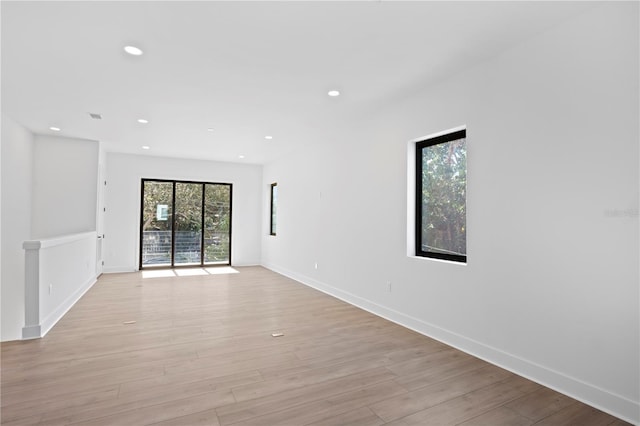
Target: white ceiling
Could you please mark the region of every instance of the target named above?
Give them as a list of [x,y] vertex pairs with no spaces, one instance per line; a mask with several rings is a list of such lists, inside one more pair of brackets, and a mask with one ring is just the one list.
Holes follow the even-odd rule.
[[[423,87],[448,74],[458,72],[584,10],[589,4],[570,2],[168,2],[2,2],[2,112],[36,133],[51,134],[50,125],[62,128],[61,135],[102,141],[108,151],[253,163],[265,163],[294,148],[315,142],[315,136],[338,122],[363,116],[393,99]],[[129,43],[144,49],[145,55],[133,58],[122,50]],[[325,94],[331,89],[341,90],[342,96],[332,99]],[[90,119],[88,113],[102,113],[102,121]],[[149,125],[138,124],[137,118],[149,119]],[[144,152],[141,145],[152,147]],[[272,134],[271,142],[263,138]]]

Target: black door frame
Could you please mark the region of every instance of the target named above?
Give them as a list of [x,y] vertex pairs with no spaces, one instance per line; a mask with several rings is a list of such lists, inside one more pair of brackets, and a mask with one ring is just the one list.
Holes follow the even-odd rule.
[[[233,201],[233,184],[231,183],[162,179],[147,178],[141,178],[140,204],[139,247],[139,269],[164,269],[205,267],[228,266],[232,266],[232,235],[233,223],[232,219]],[[144,215],[144,188],[145,182],[149,182],[172,183],[171,238],[171,265],[155,266],[143,266],[143,237]],[[175,209],[176,187],[176,183],[194,184],[198,184],[202,185],[201,227],[201,240],[200,261],[200,265],[175,265]],[[204,263],[204,228],[205,206],[205,189],[207,184],[214,185],[229,186],[229,236],[228,251],[229,249],[228,263],[224,264],[216,263]]]

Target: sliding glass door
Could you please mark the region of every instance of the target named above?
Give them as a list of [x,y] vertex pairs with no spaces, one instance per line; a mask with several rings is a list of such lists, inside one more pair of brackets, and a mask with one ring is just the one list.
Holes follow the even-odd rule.
[[173,232],[173,182],[143,181],[142,191],[141,252],[141,266],[173,266],[172,238]]
[[202,259],[202,231],[203,197],[202,190],[203,184],[175,182],[175,204],[174,219],[175,226],[174,237],[174,266],[186,266],[201,265]]
[[140,254],[140,268],[159,267],[222,265],[230,265],[232,184],[157,180],[142,179]]
[[229,256],[231,229],[231,186],[227,185],[205,184],[204,195],[204,217],[203,262],[207,264],[229,264]]

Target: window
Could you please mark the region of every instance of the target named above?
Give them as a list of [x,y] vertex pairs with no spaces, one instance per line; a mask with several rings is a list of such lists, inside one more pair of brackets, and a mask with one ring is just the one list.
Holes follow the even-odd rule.
[[270,235],[276,236],[276,223],[277,201],[277,183],[271,183],[270,210]]
[[415,255],[461,262],[466,262],[466,129],[453,132],[416,142],[416,208],[415,231]]

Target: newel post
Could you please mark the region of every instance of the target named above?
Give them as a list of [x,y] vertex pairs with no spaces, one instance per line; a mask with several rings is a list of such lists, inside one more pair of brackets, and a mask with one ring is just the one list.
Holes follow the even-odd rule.
[[22,330],[22,338],[25,339],[41,338],[40,311],[40,302],[39,298],[40,294],[39,270],[40,268],[39,261],[39,257],[41,245],[41,241],[25,241],[22,246],[25,251],[25,325]]

